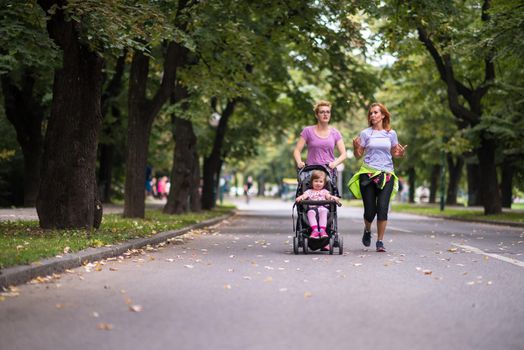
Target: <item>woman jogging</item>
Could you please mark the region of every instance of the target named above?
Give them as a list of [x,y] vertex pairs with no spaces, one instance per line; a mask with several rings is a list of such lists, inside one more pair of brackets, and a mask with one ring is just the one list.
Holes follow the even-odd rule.
[[359,170],[350,180],[348,184],[350,190],[356,198],[362,198],[364,205],[364,231],[362,239],[364,246],[369,247],[371,243],[371,224],[377,215],[377,233],[376,252],[386,252],[383,241],[387,223],[390,198],[394,196],[398,189],[398,179],[394,172],[393,157],[404,157],[406,146],[399,145],[396,132],[391,127],[391,116],[385,105],[378,103],[373,103],[370,107],[368,113],[368,128],[361,131],[360,135],[353,139],[354,156],[359,158],[365,155],[363,164]]

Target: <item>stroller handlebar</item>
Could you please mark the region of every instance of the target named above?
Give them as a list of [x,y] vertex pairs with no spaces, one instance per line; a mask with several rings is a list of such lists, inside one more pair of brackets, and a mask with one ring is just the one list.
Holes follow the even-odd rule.
[[339,207],[343,205],[340,203],[338,203],[334,200],[315,200],[317,201],[311,200],[303,200],[299,202],[297,202],[297,205],[328,205],[333,204],[339,206]]

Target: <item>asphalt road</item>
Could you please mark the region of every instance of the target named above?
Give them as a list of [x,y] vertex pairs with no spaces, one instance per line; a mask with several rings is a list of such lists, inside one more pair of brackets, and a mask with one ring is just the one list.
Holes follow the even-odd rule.
[[146,249],[132,255],[75,269],[55,278],[21,286],[4,296],[0,306],[0,349],[316,349],[320,348],[349,349],[524,349],[524,229],[426,218],[418,216],[390,213],[390,225],[385,238],[387,253],[377,253],[361,246],[362,212],[357,208],[339,208],[339,226],[345,240],[345,252],[343,256],[320,253],[293,255],[292,249],[291,203],[253,200],[248,206],[240,202],[240,215],[207,230],[193,232],[162,247]]

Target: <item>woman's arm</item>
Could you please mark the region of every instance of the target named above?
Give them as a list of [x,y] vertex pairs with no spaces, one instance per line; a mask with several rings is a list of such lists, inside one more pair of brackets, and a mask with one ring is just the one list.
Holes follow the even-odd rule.
[[336,167],[340,164],[347,158],[347,154],[345,145],[342,139],[341,139],[337,141],[336,146],[339,153],[340,154],[338,158],[334,161],[328,164],[331,169],[337,168]]
[[299,139],[293,152],[293,155],[298,168],[303,168],[305,165],[301,158],[301,153],[306,143],[305,139],[301,136]]
[[392,146],[391,152],[392,156],[396,158],[400,158],[404,156],[408,145],[401,146],[403,145],[399,144],[398,144],[393,147]]
[[361,158],[364,153],[365,149],[365,148],[361,146],[361,143],[360,136],[358,136],[353,139],[353,152],[355,156],[357,159]]

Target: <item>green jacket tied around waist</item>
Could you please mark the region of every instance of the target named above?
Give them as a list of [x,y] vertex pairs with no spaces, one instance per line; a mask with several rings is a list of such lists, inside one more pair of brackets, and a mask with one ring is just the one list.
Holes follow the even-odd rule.
[[[361,174],[367,174],[371,173],[372,174],[371,178],[375,177],[380,175],[383,171],[375,169],[371,167],[364,163],[363,163],[359,170],[352,177],[347,184],[348,188],[354,196],[355,198],[360,199],[362,198],[360,187],[360,183],[359,179]],[[398,191],[399,185],[399,181],[393,170],[393,172],[388,172],[393,178],[394,183],[393,188],[391,195],[391,199],[395,196]],[[384,183],[381,186],[382,189],[385,185]]]

